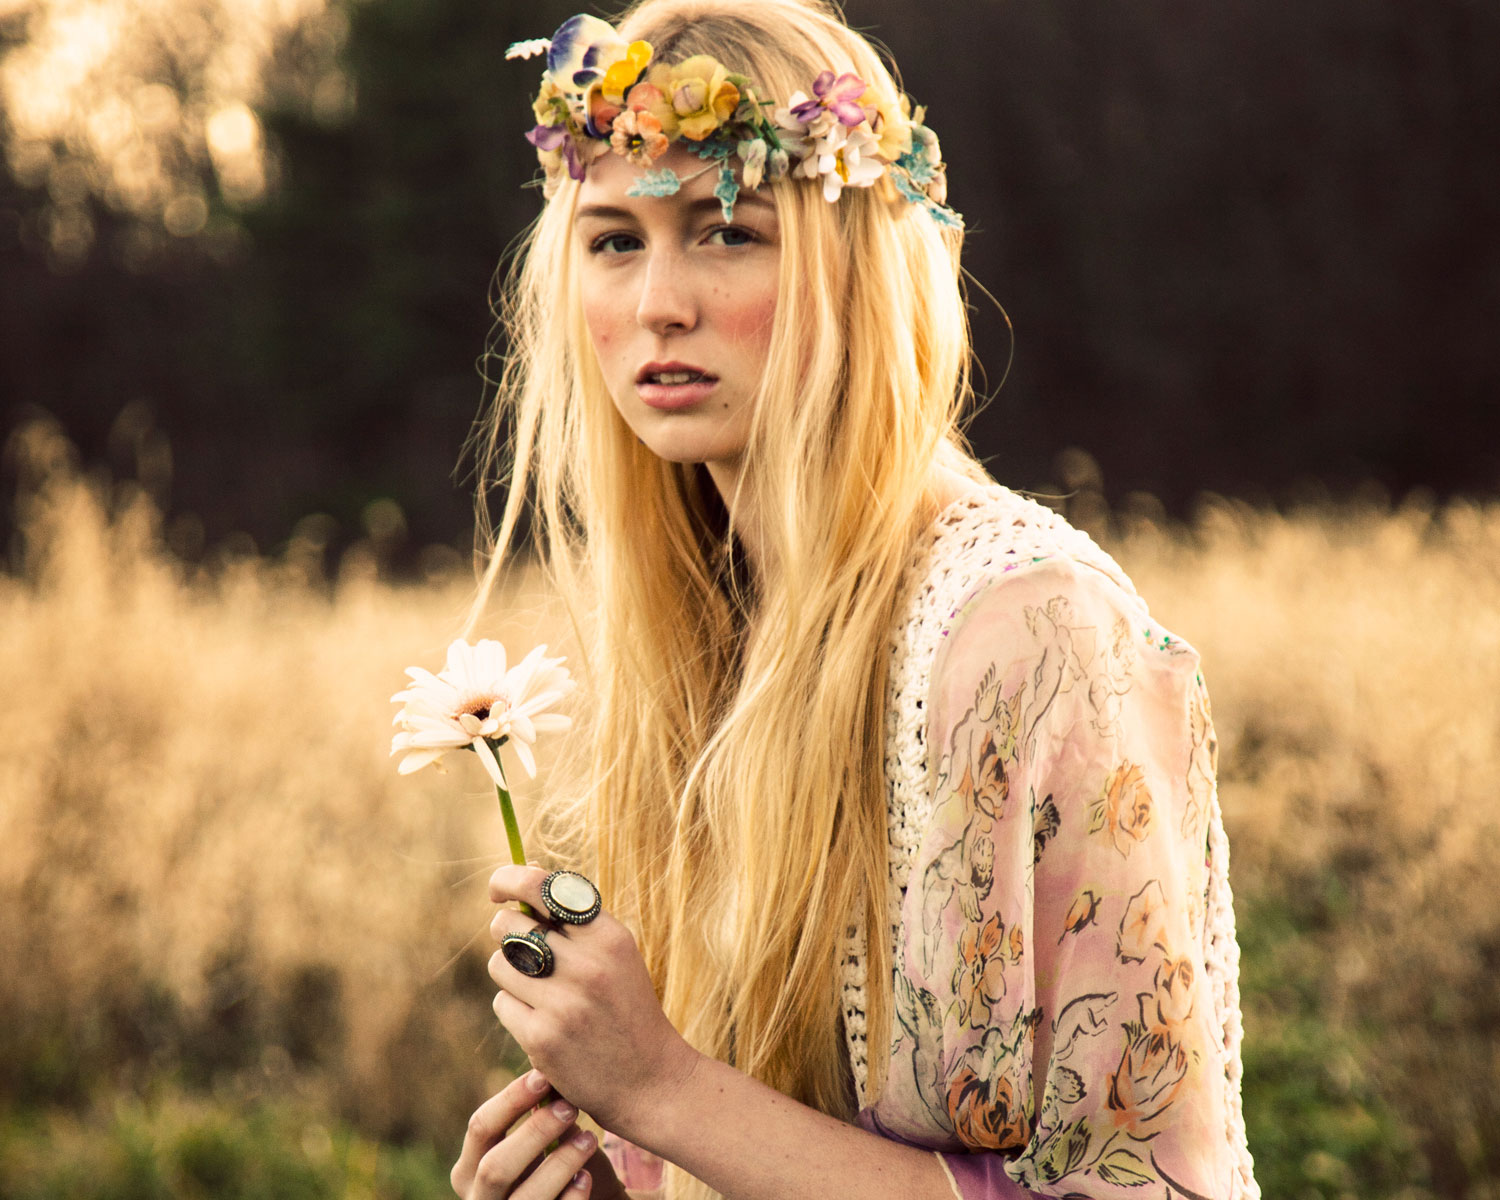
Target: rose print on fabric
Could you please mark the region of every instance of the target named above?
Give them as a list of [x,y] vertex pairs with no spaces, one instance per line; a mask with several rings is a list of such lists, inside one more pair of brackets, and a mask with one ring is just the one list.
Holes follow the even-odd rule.
[[1157,1025],[1175,1034],[1183,1030],[1193,1011],[1196,969],[1191,958],[1184,956],[1176,958],[1166,958],[1158,968],[1156,976],[1156,988],[1152,996]]
[[996,1004],[1003,998],[1006,988],[1004,966],[1005,930],[999,914],[994,912],[982,925],[966,924],[961,932],[958,945],[958,962],[953,975],[952,986],[957,1002],[957,1020],[964,1025],[979,1026],[989,1020],[991,1005]]
[[983,905],[993,887],[995,854],[991,829],[1006,813],[1010,790],[1010,772],[1018,753],[1017,725],[1025,685],[1003,699],[993,664],[981,679],[973,706],[954,729],[948,751],[940,763],[936,790],[945,808],[967,815],[959,837],[941,850],[924,869],[920,886],[923,939],[922,967],[929,973],[935,969],[934,954],[942,939],[943,915],[956,900],[967,923],[981,922]]
[[1145,782],[1142,767],[1124,761],[1111,772],[1099,797],[1091,803],[1089,833],[1106,833],[1120,854],[1125,857],[1150,834],[1154,821],[1154,802]]
[[1031,1134],[1033,1104],[1030,1089],[1024,1083],[1023,1048],[1030,1044],[1040,1013],[1035,1010],[1015,1015],[1008,1027],[990,1027],[981,1041],[961,1056],[949,1073],[945,1095],[948,1116],[959,1141],[973,1149],[1006,1149],[1024,1146]]
[[1148,1007],[1153,997],[1141,996],[1141,1021],[1124,1023],[1126,1042],[1119,1066],[1109,1076],[1107,1106],[1120,1126],[1137,1138],[1150,1136],[1145,1127],[1162,1116],[1177,1097],[1188,1070],[1188,1054],[1168,1027],[1148,1021]]
[[994,821],[1003,816],[1010,787],[1007,765],[1016,762],[1018,750],[1018,719],[1024,688],[1018,688],[1008,700],[1001,697],[996,668],[992,664],[979,683],[972,708],[954,729],[949,754],[945,757],[942,783],[946,783],[964,804],[966,811],[975,811]]
[[1029,1131],[1029,1124],[1010,1077],[993,1078],[980,1075],[965,1062],[951,1080],[947,1097],[950,1117],[957,1135],[965,1145],[978,1149],[998,1149],[1023,1145]]
[[1120,924],[1117,939],[1117,956],[1121,962],[1143,962],[1153,947],[1165,950],[1166,922],[1166,900],[1160,880],[1152,879],[1130,898]]

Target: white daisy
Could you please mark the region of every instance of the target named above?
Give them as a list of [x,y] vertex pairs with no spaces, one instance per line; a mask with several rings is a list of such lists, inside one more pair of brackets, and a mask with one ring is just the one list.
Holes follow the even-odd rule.
[[529,776],[535,777],[536,767],[531,748],[538,734],[565,730],[572,724],[568,716],[545,711],[568,695],[576,686],[560,658],[547,658],[545,645],[536,647],[520,663],[507,669],[506,653],[501,643],[486,638],[473,645],[457,639],[448,647],[446,667],[435,675],[417,666],[406,670],[413,684],[391,698],[403,706],[393,722],[401,728],[392,739],[391,753],[404,755],[397,769],[404,775],[436,762],[451,750],[472,747],[495,784],[504,789],[505,779],[494,751],[509,741]]

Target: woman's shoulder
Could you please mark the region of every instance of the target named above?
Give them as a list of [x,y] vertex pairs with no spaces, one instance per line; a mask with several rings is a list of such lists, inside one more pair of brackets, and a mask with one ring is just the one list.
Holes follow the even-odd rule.
[[1083,566],[1106,577],[1128,594],[1135,595],[1135,588],[1119,564],[1086,533],[1070,524],[1059,512],[997,484],[969,488],[940,511],[929,532],[926,574],[930,587],[952,582],[989,582],[1045,564]]
[[1010,606],[1019,614],[1042,591],[1092,608],[1098,605],[1145,614],[1145,606],[1125,571],[1093,539],[1050,508],[997,484],[971,486],[941,510],[915,549],[908,575],[907,593],[892,640],[899,670],[903,657],[931,661],[977,604]]

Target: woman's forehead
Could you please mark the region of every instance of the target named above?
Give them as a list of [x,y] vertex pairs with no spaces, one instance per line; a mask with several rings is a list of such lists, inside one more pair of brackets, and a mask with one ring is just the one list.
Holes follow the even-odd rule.
[[[716,192],[719,178],[718,162],[703,159],[682,146],[674,146],[645,168],[614,154],[602,155],[589,165],[580,187],[577,210],[578,218],[622,213],[645,214],[655,211],[679,213],[721,208]],[[769,183],[757,189],[740,188],[735,203],[735,214],[759,214],[763,219],[776,217]],[[673,171],[682,182],[675,194],[661,196],[642,196],[629,194],[648,172],[665,168]]]

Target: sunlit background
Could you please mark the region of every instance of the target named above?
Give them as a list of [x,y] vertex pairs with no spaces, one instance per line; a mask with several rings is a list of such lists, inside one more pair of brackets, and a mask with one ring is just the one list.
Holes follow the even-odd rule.
[[[438,1197],[470,1107],[519,1065],[488,1013],[482,880],[504,841],[479,772],[397,780],[385,757],[390,695],[408,663],[436,661],[468,598],[472,502],[459,451],[481,402],[496,266],[540,205],[523,131],[536,65],[502,62],[509,41],[548,34],[572,8],[552,0],[0,0],[0,674],[17,694],[0,762],[0,1197]],[[971,428],[977,450],[1003,482],[1044,492],[1120,556],[1161,619],[1199,647],[1215,698],[1245,961],[1247,1117],[1267,1197],[1500,1197],[1500,925],[1491,896],[1500,837],[1500,433],[1495,418],[1500,359],[1500,8],[1474,0],[1092,5],[1081,0],[849,0],[849,19],[897,49],[904,80],[943,139],[954,205],[965,213],[983,408]],[[567,638],[553,601],[519,576],[496,607],[492,631],[523,644]]]

